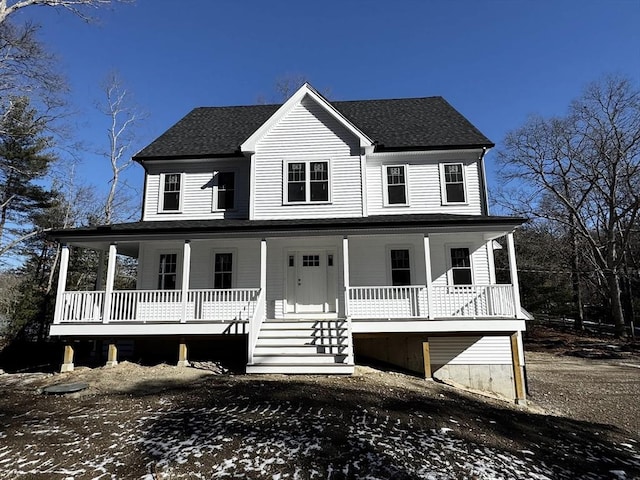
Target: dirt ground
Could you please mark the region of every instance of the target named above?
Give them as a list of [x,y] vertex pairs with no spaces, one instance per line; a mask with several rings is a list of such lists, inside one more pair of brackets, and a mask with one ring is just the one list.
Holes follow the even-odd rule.
[[[640,479],[640,432],[639,428],[640,358],[634,348],[602,338],[575,337],[572,333],[543,329],[529,335],[527,350],[530,402],[524,408],[401,373],[357,366],[355,375],[349,377],[215,374],[207,370],[160,365],[149,368],[126,362],[111,368],[80,368],[65,374],[0,374],[0,478],[53,479],[115,478],[174,479],[190,478],[313,479],[537,479]],[[66,395],[43,395],[42,387],[69,382],[87,382],[89,389]]]

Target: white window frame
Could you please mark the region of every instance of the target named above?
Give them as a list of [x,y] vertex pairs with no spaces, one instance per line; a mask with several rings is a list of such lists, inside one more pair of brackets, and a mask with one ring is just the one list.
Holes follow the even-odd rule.
[[[473,254],[474,252],[473,246],[469,244],[447,244],[445,247],[445,251],[447,262],[447,281],[449,286],[460,287],[475,285],[475,274]],[[458,249],[461,248],[467,248],[469,251],[469,259],[471,274],[471,284],[465,284],[455,285],[453,277],[453,270],[451,252],[452,249]]]
[[[383,203],[385,207],[406,207],[410,206],[409,183],[409,164],[383,164],[382,167],[383,199]],[[393,168],[398,167],[403,168],[404,172],[404,177],[405,181],[404,185],[405,189],[405,203],[389,203],[388,178],[387,172],[389,168]]]
[[[229,212],[237,210],[238,206],[238,197],[237,193],[238,191],[237,187],[238,183],[238,174],[236,170],[232,169],[223,169],[225,170],[214,171],[212,179],[213,186],[212,191],[212,212],[224,212],[229,211]],[[222,174],[229,173],[233,173],[234,177],[234,208],[220,208],[218,205],[218,184],[215,177],[222,173]]]
[[[462,162],[445,162],[440,164],[440,177],[441,195],[442,205],[468,205],[467,177],[465,168],[465,164]],[[464,200],[465,201],[459,202],[448,201],[446,188],[447,184],[445,176],[445,167],[450,165],[460,165],[463,179],[462,182],[463,186]]]
[[[159,194],[158,207],[158,213],[168,214],[175,213],[182,213],[184,198],[185,172],[165,172],[160,174]],[[164,205],[165,181],[165,177],[168,175],[180,175],[180,189],[178,201],[179,202],[177,210],[165,210]]]
[[393,283],[392,276],[391,253],[392,250],[409,250],[410,278],[410,285],[416,285],[416,276],[417,272],[415,266],[415,261],[414,246],[411,244],[392,244],[390,245],[386,245],[385,249],[386,255],[386,267],[387,285],[392,287]]
[[168,249],[157,251],[155,266],[153,290],[169,290],[164,288],[160,289],[158,285],[159,281],[160,273],[160,263],[162,255],[176,255],[176,283],[175,288],[171,291],[175,290],[179,290],[181,288],[182,274],[182,262],[181,253],[179,250]]
[[212,289],[216,288],[215,287],[215,260],[217,254],[232,254],[232,267],[231,272],[232,276],[231,287],[229,288],[237,288],[237,272],[238,256],[236,248],[216,248],[211,251],[211,258],[210,263],[211,267],[210,284]]
[[[283,188],[282,193],[283,197],[283,205],[320,205],[332,203],[332,163],[330,159],[294,159],[283,161]],[[305,164],[305,201],[300,201],[290,202],[288,199],[288,172],[289,164],[293,163],[301,163]],[[312,163],[327,163],[328,200],[311,201],[311,185],[310,164]]]

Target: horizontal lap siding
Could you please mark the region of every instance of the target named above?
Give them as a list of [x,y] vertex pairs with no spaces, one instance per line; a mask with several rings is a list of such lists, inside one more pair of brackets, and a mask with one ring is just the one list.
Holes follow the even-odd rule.
[[[421,214],[428,213],[469,214],[481,214],[481,189],[479,181],[479,168],[476,156],[446,153],[436,155],[430,154],[423,157],[413,155],[409,156],[396,155],[392,156],[381,156],[375,155],[367,157],[367,198],[369,215]],[[440,178],[440,163],[457,163],[464,162],[467,193],[467,205],[442,205]],[[384,206],[384,187],[383,178],[385,165],[408,165],[407,171],[409,202],[409,206]]]
[[455,234],[438,234],[430,235],[430,240],[432,267],[432,276],[434,285],[448,285],[447,274],[450,262],[449,254],[449,247],[467,247],[470,249],[472,265],[473,283],[479,285],[486,285],[490,284],[489,266],[487,254],[487,243],[484,239],[483,235],[478,233],[459,233]]
[[430,357],[432,365],[510,365],[512,362],[510,340],[509,336],[466,336],[464,337],[429,337],[429,343]]
[[[333,218],[356,217],[362,215],[362,203],[359,146],[358,139],[347,131],[327,112],[313,101],[304,100],[296,106],[258,143],[254,157],[255,169],[254,219],[314,218]],[[283,161],[304,161],[309,160],[330,161],[330,174],[331,204],[297,205],[283,205]]]
[[[228,218],[248,218],[249,190],[249,175],[248,160],[240,158],[227,160],[199,162],[198,163],[177,161],[170,166],[156,166],[150,167],[147,176],[144,211],[144,221],[159,220],[219,219]],[[158,213],[158,208],[160,196],[160,181],[162,173],[180,173],[184,175],[183,183],[182,208],[180,213]],[[236,176],[235,181],[235,201],[236,205],[233,210],[212,212],[213,202],[213,189],[212,182],[214,173],[219,171],[234,171]]]

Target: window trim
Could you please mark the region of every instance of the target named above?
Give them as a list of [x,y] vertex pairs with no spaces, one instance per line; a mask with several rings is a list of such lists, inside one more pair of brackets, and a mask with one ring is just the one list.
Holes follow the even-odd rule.
[[[213,171],[212,182],[212,212],[232,212],[238,210],[238,196],[237,194],[238,190],[237,185],[238,187],[238,174],[236,170],[229,168],[230,169],[219,170]],[[234,176],[234,204],[233,208],[219,208],[218,203],[218,183],[216,177],[222,173],[232,173]]]
[[153,289],[158,290],[170,290],[163,288],[159,288],[160,271],[160,263],[162,255],[176,255],[176,283],[175,288],[170,291],[180,290],[181,286],[182,278],[182,259],[181,255],[180,250],[166,249],[156,251],[156,260],[155,264],[156,266],[154,281],[154,285]]
[[[160,174],[159,192],[158,207],[158,213],[165,214],[169,214],[182,213],[182,211],[184,200],[184,196],[185,172],[164,172]],[[168,175],[176,175],[180,175],[180,188],[178,200],[178,209],[174,210],[165,210],[164,206],[165,182],[165,177]]]
[[[397,207],[410,207],[409,182],[409,165],[405,163],[406,164],[383,164],[382,167],[383,201],[383,206],[392,208]],[[389,203],[388,178],[387,171],[388,173],[388,168],[392,168],[394,167],[400,167],[404,169],[404,173],[405,181],[404,185],[405,195],[405,203]]]
[[393,283],[392,273],[391,256],[391,250],[409,250],[409,260],[410,282],[409,286],[415,286],[417,272],[415,266],[415,261],[414,246],[411,244],[392,244],[390,245],[386,245],[385,249],[386,259],[386,267],[387,285],[392,287]]
[[237,248],[216,248],[211,250],[210,269],[210,284],[212,289],[215,289],[215,259],[217,254],[232,254],[232,264],[231,273],[232,277],[231,282],[231,289],[237,288],[237,267],[238,259]]
[[[332,164],[331,159],[293,159],[283,161],[282,192],[282,205],[317,205],[332,204]],[[288,178],[288,166],[293,163],[301,163],[305,164],[305,201],[288,201],[288,187],[289,183]],[[327,200],[315,201],[311,201],[311,185],[310,164],[313,163],[327,163],[327,181],[328,185]]]
[[[465,167],[465,163],[460,161],[461,162],[446,162],[440,163],[440,175],[441,197],[442,205],[468,205],[468,200],[467,177]],[[461,165],[464,200],[463,202],[448,201],[446,188],[447,184],[445,174],[445,167],[449,165]]]
[[[445,250],[447,262],[447,281],[449,286],[460,287],[467,287],[475,284],[476,279],[475,275],[474,262],[473,256],[474,250],[472,245],[467,243],[468,244],[448,244],[445,246]],[[471,284],[455,284],[453,276],[453,270],[451,253],[452,249],[459,249],[462,248],[467,248],[469,251],[469,258],[471,278]]]

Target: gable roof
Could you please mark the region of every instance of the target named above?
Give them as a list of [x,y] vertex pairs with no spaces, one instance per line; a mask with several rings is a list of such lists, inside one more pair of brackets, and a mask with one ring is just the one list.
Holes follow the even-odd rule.
[[[447,102],[441,97],[329,102],[341,115],[366,136],[375,142],[377,151],[424,150],[493,147],[493,143]],[[205,107],[196,108],[141,151],[134,156],[134,160],[219,157],[241,155],[240,146],[271,118],[282,105],[253,105],[251,106]]]

